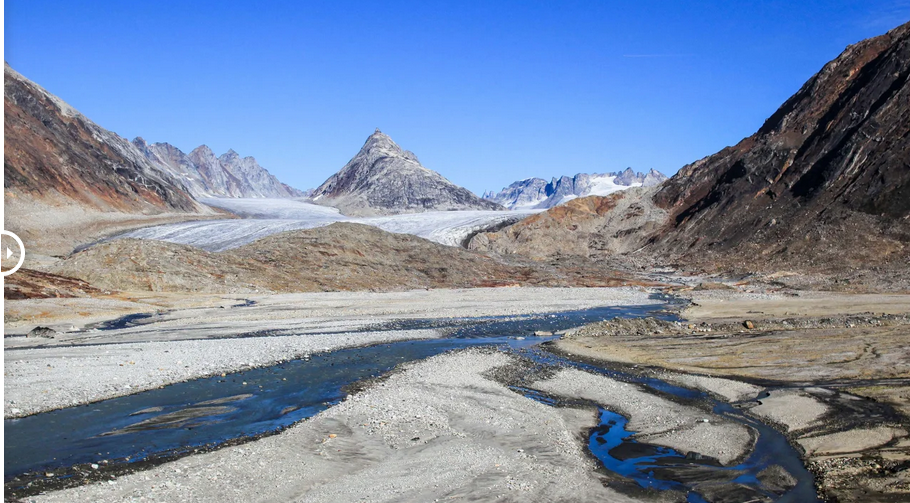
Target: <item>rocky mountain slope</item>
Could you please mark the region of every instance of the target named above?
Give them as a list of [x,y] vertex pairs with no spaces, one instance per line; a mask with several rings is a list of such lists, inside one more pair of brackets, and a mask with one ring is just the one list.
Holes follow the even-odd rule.
[[730,148],[685,167],[654,194],[653,203],[669,212],[669,220],[651,249],[662,256],[707,265],[715,261],[727,267],[743,265],[750,267],[770,263],[779,265],[796,264],[812,268],[865,268],[888,264],[906,265],[910,250],[910,22],[886,34],[851,46],[813,77],[766,121],[759,131]]
[[225,217],[225,213],[199,202],[201,197],[290,198],[308,195],[282,183],[250,157],[241,157],[232,150],[218,157],[203,145],[187,155],[167,143],[148,144],[140,137],[131,142],[97,125],[66,103],[5,65],[5,198],[6,227],[21,236],[33,253],[60,255],[70,252],[75,246],[135,227],[195,219]]
[[495,210],[503,208],[494,202],[484,200],[467,190],[452,183],[439,174],[422,166],[413,153],[402,149],[389,137],[378,130],[367,139],[361,150],[337,173],[328,179],[313,192],[312,201],[320,204],[337,207],[345,214],[355,216],[420,212],[434,210]]
[[[906,288],[910,253],[910,140],[910,22],[886,34],[851,46],[813,77],[751,136],[735,145],[681,169],[679,173],[655,189],[642,193],[636,204],[616,205],[601,215],[560,213],[558,208],[495,233],[477,236],[472,245],[475,249],[498,251],[534,249],[537,257],[571,254],[594,258],[625,252],[628,258],[656,263],[673,263],[698,270],[734,272],[765,271],[795,271],[824,274],[836,281],[860,281],[872,277],[894,282],[894,288]],[[610,203],[594,198],[585,205],[599,207]],[[564,236],[566,244],[549,237],[554,231]],[[581,234],[575,229],[596,229]],[[604,249],[604,239],[613,243]]]
[[220,156],[216,156],[206,144],[196,148],[188,155],[169,143],[158,143],[148,144],[142,137],[138,137],[131,143],[162,171],[168,172],[176,179],[180,180],[194,197],[270,198],[305,197],[305,193],[281,182],[264,168],[252,157],[240,157],[233,149]]
[[120,210],[138,212],[173,211],[192,212],[200,208],[186,191],[134,149],[128,141],[100,127],[58,98],[5,65],[4,93],[5,149],[4,156],[5,190],[17,198],[27,197],[53,203],[72,202],[102,210]]
[[136,220],[162,222],[203,216],[215,213],[211,208],[197,203],[184,187],[138,152],[129,141],[99,126],[58,98],[5,65],[4,94],[4,120],[5,126],[4,177],[6,228],[20,235],[30,248],[55,253],[69,251],[75,242],[84,242],[113,228],[134,225]]
[[632,187],[657,185],[667,179],[665,175],[652,169],[647,173],[634,172],[630,167],[621,172],[598,174],[579,173],[573,177],[563,176],[553,179],[549,182],[541,178],[531,178],[513,183],[498,193],[488,192],[483,197],[510,209],[544,209],[553,207],[578,197],[593,195],[603,196]]
[[501,256],[517,255],[537,260],[564,258],[568,256],[599,259],[616,255],[634,252],[644,246],[653,234],[658,231],[667,217],[667,212],[649,203],[648,196],[654,192],[654,187],[646,188],[639,187],[613,193],[608,196],[592,196],[574,199],[543,212],[535,214],[497,232],[479,233],[469,242],[468,247],[472,250],[495,253]]
[[555,177],[552,182],[548,182],[544,179],[535,177],[517,181],[504,188],[499,192],[488,191],[482,195],[483,199],[493,201],[509,209],[534,208],[548,197],[548,192],[552,193],[551,184],[556,182]]

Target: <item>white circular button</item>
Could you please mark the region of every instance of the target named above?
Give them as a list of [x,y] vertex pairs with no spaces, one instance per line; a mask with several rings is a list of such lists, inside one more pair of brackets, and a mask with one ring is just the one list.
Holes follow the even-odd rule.
[[[5,235],[14,239],[18,245],[20,252],[18,261],[15,266],[7,270],[0,269],[0,275],[7,276],[17,271],[23,264],[25,256],[25,251],[23,242],[17,235],[9,231],[4,230],[0,230],[0,235]],[[0,263],[9,259],[13,255],[13,251],[8,247],[4,250],[0,250]]]

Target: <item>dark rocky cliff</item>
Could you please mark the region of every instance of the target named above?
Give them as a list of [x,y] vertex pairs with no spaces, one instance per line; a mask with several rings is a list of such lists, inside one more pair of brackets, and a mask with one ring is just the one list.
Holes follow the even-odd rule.
[[777,259],[802,260],[813,266],[840,259],[858,266],[891,261],[906,256],[910,238],[910,59],[910,22],[886,34],[852,45],[811,79],[767,120],[758,132],[732,147],[683,168],[654,195],[654,203],[670,212],[670,221],[651,248],[661,254],[695,260],[739,260],[746,264]]
[[478,235],[470,245],[475,249],[548,258],[570,255],[596,259],[623,256],[635,263],[670,264],[696,271],[735,273],[796,271],[805,277],[816,274],[831,285],[847,282],[874,284],[881,288],[898,289],[910,287],[910,142],[910,22],[886,34],[854,44],[826,65],[783,105],[754,134],[735,145],[682,168],[673,178],[634,197],[613,198],[614,205],[596,198],[578,205],[610,208],[605,212],[560,212],[555,208],[536,218],[528,218],[498,232]]

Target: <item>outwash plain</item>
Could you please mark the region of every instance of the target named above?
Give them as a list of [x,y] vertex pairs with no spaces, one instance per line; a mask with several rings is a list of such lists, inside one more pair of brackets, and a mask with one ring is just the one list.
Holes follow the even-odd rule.
[[[681,322],[650,318],[607,320],[570,330],[543,346],[552,353],[705,392],[780,430],[803,457],[823,496],[844,501],[889,501],[908,492],[905,467],[910,457],[907,419],[910,409],[910,356],[905,341],[910,322],[910,296],[894,294],[836,294],[729,284],[689,277],[667,287],[438,289],[381,293],[355,292],[244,295],[142,294],[125,299],[59,298],[8,301],[5,347],[5,416],[9,418],[121,396],[206,376],[230,375],[348,347],[446,336],[446,328],[393,328],[407,321],[499,317],[504,319],[605,306],[641,305],[668,308],[654,293],[690,301],[676,306]],[[685,491],[646,491],[605,470],[586,448],[588,432],[599,424],[595,404],[625,415],[640,442],[709,457],[728,467],[740,463],[752,448],[756,432],[697,401],[682,403],[646,387],[573,368],[556,367],[531,374],[519,353],[467,348],[400,365],[386,377],[359,385],[340,403],[275,435],[148,466],[125,468],[116,464],[75,467],[84,484],[24,498],[29,501],[259,501],[419,500],[451,497],[523,501],[680,501]],[[710,501],[735,501],[744,493],[702,482],[698,493],[716,495]],[[151,313],[130,327],[99,330],[97,323],[133,313]],[[57,314],[43,321],[57,333],[53,339],[23,337],[46,311]],[[556,408],[523,397],[516,384],[568,402]],[[512,334],[513,338],[542,339],[532,332]]]

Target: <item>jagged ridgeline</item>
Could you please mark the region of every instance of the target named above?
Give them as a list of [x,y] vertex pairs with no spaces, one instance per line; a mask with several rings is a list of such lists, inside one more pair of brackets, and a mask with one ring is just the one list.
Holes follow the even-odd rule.
[[7,64],[5,68],[4,91],[5,120],[4,187],[13,204],[27,202],[51,205],[75,205],[89,209],[140,213],[161,212],[196,212],[202,209],[180,183],[146,159],[125,139],[99,126],[60,99],[19,74]]
[[667,180],[666,176],[652,168],[648,173],[635,172],[630,168],[620,172],[597,174],[580,173],[573,177],[565,176],[554,178],[549,182],[541,178],[530,178],[512,183],[498,193],[488,192],[483,197],[511,209],[542,209],[551,208],[575,198],[593,195],[603,196],[632,187],[653,186]]
[[266,197],[279,198],[306,197],[305,193],[281,182],[264,168],[252,157],[242,157],[232,149],[219,157],[206,145],[199,146],[187,155],[176,147],[167,143],[157,143],[149,144],[140,136],[132,142],[149,160],[181,181],[190,193],[197,197],[246,197],[259,198]]
[[130,141],[96,124],[64,101],[5,65],[4,94],[5,116],[5,207],[7,228],[27,241],[32,252],[55,255],[68,254],[74,247],[136,227],[193,219],[225,217],[224,213],[199,202],[200,197],[287,198],[306,197],[305,193],[282,183],[250,157],[242,157],[232,150],[218,157],[203,145],[187,155],[168,143],[147,144],[141,137]]

